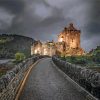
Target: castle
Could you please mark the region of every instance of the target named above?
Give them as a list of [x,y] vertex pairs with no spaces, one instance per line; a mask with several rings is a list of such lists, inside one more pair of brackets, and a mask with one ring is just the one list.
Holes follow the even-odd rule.
[[57,42],[51,41],[52,42],[41,43],[40,41],[36,41],[32,46],[31,48],[31,52],[32,56],[34,54],[49,55],[49,56],[56,55],[68,56],[77,55],[82,55],[84,54],[84,50],[81,48],[80,43],[80,37],[81,31],[76,29],[72,23],[70,23],[69,26],[64,28],[62,32],[58,35],[58,40]]

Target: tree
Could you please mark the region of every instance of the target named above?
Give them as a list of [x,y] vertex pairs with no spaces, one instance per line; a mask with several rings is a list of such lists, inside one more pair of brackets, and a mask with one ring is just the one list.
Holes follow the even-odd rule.
[[15,54],[15,60],[18,62],[22,61],[26,58],[24,54],[25,53],[21,53],[19,52]]
[[99,63],[100,63],[100,50],[97,50],[93,56],[93,60]]

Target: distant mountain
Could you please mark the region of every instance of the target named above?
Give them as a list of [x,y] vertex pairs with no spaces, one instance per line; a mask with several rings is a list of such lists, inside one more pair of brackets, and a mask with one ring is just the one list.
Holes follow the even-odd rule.
[[18,35],[11,35],[4,34],[0,35],[0,58],[14,58],[14,57],[17,52],[21,52],[25,54],[27,57],[31,55],[31,46],[34,42],[34,39],[24,36]]

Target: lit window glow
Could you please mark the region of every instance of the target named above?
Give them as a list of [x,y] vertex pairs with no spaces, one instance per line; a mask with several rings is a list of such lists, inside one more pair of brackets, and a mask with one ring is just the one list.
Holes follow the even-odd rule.
[[35,55],[37,52],[37,50],[35,50]]
[[63,40],[63,38],[60,38],[60,42],[64,41]]
[[64,37],[63,39],[63,37],[64,36],[60,37],[59,41],[62,42],[63,42]]

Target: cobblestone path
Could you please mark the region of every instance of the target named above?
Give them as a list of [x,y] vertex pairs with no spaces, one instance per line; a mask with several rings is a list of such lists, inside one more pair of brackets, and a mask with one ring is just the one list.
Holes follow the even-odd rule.
[[67,79],[65,79],[61,73],[59,73],[53,65],[52,67],[51,60],[50,58],[47,58],[42,60],[34,67],[36,68],[33,68],[29,76],[27,81],[25,82],[27,82],[23,90],[23,91],[20,96],[19,100],[85,100],[85,99],[81,93],[75,89],[75,87],[70,83],[69,82]]

